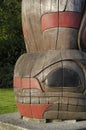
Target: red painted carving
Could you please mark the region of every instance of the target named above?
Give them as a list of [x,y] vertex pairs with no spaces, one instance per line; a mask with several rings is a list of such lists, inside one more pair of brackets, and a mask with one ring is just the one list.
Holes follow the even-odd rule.
[[17,88],[26,89],[24,88],[34,89],[38,89],[39,91],[43,91],[42,90],[37,80],[38,79],[32,78],[24,78],[14,77],[14,87]]
[[52,13],[44,14],[42,17],[42,31],[44,31],[51,28],[60,27],[75,28],[79,28],[80,27],[81,19],[81,14],[80,13],[70,12],[61,12],[59,13]]
[[24,116],[32,118],[32,112],[31,105],[26,104],[22,104],[18,103],[17,104],[18,109],[21,114],[21,116]]
[[20,112],[22,116],[30,117],[31,118],[35,118],[42,119],[43,118],[43,114],[45,111],[50,105],[48,104],[42,104],[44,105],[40,104],[31,104],[33,105],[23,104],[17,103],[17,108],[18,106],[19,112]]
[[14,78],[13,83],[15,88],[21,88],[21,78],[15,77]]

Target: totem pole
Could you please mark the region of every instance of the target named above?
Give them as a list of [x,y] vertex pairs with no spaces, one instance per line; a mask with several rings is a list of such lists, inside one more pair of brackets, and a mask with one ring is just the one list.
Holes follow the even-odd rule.
[[86,0],[22,0],[22,25],[24,37],[27,53],[23,54],[17,61],[14,72],[14,90],[16,99],[16,103],[21,116],[26,117],[40,119],[62,119],[60,120],[73,119],[77,120],[80,119],[86,119],[86,13],[85,8],[86,4]]

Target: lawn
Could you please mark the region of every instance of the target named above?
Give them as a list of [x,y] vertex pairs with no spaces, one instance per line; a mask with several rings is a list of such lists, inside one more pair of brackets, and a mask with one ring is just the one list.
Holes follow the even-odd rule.
[[14,94],[13,89],[0,89],[0,114],[9,113],[13,112],[17,112],[16,103],[15,102],[15,98]]

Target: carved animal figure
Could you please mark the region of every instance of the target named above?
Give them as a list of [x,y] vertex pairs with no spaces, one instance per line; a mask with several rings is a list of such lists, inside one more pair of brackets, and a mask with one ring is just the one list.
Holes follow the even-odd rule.
[[22,25],[25,42],[27,53],[23,54],[18,60],[15,66],[14,75],[14,91],[15,93],[17,106],[21,116],[32,118],[45,119],[59,119],[63,120],[68,119],[75,119],[77,120],[82,119],[86,119],[86,8],[86,0],[22,0]]

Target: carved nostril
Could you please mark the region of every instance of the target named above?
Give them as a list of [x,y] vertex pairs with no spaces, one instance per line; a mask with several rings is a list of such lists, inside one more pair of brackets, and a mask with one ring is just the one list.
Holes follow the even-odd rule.
[[73,70],[69,68],[59,68],[55,70],[54,70],[48,74],[48,75],[46,79],[46,85],[50,87],[77,87],[81,85],[81,80],[78,73]]

